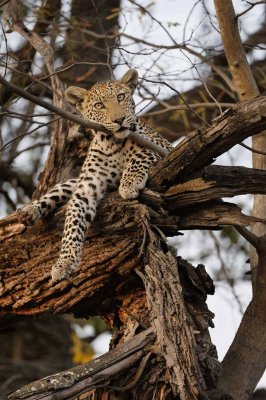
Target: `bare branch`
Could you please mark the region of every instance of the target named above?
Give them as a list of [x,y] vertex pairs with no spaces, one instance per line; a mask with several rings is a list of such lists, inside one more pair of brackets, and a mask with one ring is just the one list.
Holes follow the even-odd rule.
[[153,188],[160,187],[167,178],[169,182],[186,177],[200,170],[212,162],[218,156],[228,150],[234,145],[241,142],[250,135],[254,135],[265,129],[266,125],[266,106],[265,97],[261,96],[238,104],[225,112],[220,116],[214,120],[210,128],[198,130],[194,132],[187,138],[182,140],[174,149],[168,157],[161,161],[154,167],[150,170],[150,183]]
[[[103,126],[95,122],[86,120],[78,116],[56,106],[46,101],[23,90],[4,79],[1,75],[0,77],[0,83],[7,88],[11,90],[22,97],[27,99],[32,102],[39,105],[48,110],[60,115],[64,118],[80,125],[96,131],[108,132],[108,130]],[[129,137],[137,143],[150,149],[156,152],[162,156],[169,154],[166,150],[152,142],[143,136],[140,135],[136,132],[130,132]]]
[[260,238],[257,237],[250,231],[245,227],[241,226],[235,226],[235,228],[247,241],[257,249],[261,248],[260,247]]
[[82,365],[63,372],[48,377],[24,387],[7,397],[11,400],[17,400],[21,399],[28,400],[38,400],[40,397],[44,400],[50,400],[54,399],[55,391],[57,400],[61,400],[82,394],[85,391],[98,387],[108,388],[108,383],[111,379],[115,379],[119,374],[124,373],[143,357],[145,353],[154,342],[155,336],[151,329],[147,329],[124,344],[110,351],[87,364]]
[[266,4],[266,1],[264,0],[260,1],[256,0],[256,2],[254,3],[246,2],[251,5],[246,9],[240,13],[236,14],[235,18],[236,20],[243,16],[244,15],[256,6],[260,4]]

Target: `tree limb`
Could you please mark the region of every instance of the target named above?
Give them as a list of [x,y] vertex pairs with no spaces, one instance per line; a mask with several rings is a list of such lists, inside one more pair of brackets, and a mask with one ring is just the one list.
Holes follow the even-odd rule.
[[53,400],[56,391],[56,400],[69,399],[73,396],[82,394],[85,387],[87,392],[90,388],[107,387],[109,381],[116,378],[121,374],[125,373],[137,362],[141,359],[155,341],[155,336],[151,327],[135,336],[130,340],[87,364],[75,367],[67,371],[53,375],[30,384],[7,397],[11,400],[17,400],[21,399],[34,400],[40,399],[40,395],[43,400]]
[[262,170],[243,167],[232,167],[215,165],[206,167],[201,171],[195,179],[187,180],[183,183],[179,183],[172,186],[164,193],[164,199],[168,210],[177,210],[181,208],[193,207],[197,204],[219,199],[223,197],[231,197],[251,193],[257,193],[266,194],[266,171]]
[[231,108],[213,121],[211,127],[207,129],[202,129],[195,131],[187,138],[181,141],[174,149],[169,156],[160,161],[150,170],[150,184],[152,188],[159,188],[177,180],[182,181],[213,162],[215,158],[227,151],[236,144],[241,142],[248,137],[259,133],[266,128],[266,102],[265,97],[261,96],[247,101],[242,102]]
[[[0,82],[2,85],[16,93],[22,97],[34,103],[39,105],[44,108],[57,114],[68,120],[78,124],[84,127],[97,131],[108,132],[108,131],[103,125],[96,123],[92,121],[85,120],[85,119],[75,114],[73,114],[46,101],[36,96],[31,94],[7,81],[0,74]],[[168,155],[168,152],[160,146],[152,142],[143,136],[135,132],[130,132],[129,137],[137,143],[150,149],[156,152],[162,156]]]

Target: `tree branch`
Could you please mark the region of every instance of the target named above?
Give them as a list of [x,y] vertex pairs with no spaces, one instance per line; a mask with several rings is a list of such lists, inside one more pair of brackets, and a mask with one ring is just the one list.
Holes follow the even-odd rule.
[[[186,210],[174,210],[176,215],[170,215],[163,195],[157,194],[146,189],[142,195],[146,205],[140,203],[136,200],[124,201],[115,193],[108,194],[98,208],[96,218],[87,234],[84,246],[83,257],[78,274],[70,279],[53,285],[50,278],[50,271],[57,258],[63,229],[64,210],[57,213],[54,217],[38,222],[35,227],[25,228],[23,224],[18,224],[16,218],[11,217],[12,223],[8,219],[3,220],[2,245],[0,251],[0,263],[1,269],[0,282],[1,326],[5,328],[21,319],[51,311],[56,313],[71,312],[79,316],[102,315],[109,319],[117,318],[117,301],[128,305],[130,293],[138,291],[138,303],[145,302],[144,288],[134,270],[139,267],[143,272],[145,265],[156,264],[151,256],[148,263],[147,245],[153,242],[154,232],[147,234],[150,230],[149,226],[155,227],[157,247],[167,248],[161,232],[177,235],[177,228],[206,227],[219,228],[221,224],[244,225],[250,223],[250,217],[241,215],[238,207],[229,203],[223,203],[218,200],[194,206]],[[166,160],[166,165],[176,165],[177,173],[171,171],[172,177],[182,175],[183,179],[189,179],[216,154],[236,143],[236,137],[251,134],[266,124],[266,119],[263,115],[266,106],[263,98],[257,98],[234,107],[215,122],[210,129],[194,134],[189,139],[189,147],[186,141],[173,152],[180,162],[175,161],[171,153]],[[170,360],[178,354],[173,350],[176,343],[169,343],[160,352],[164,357],[173,392],[182,395],[182,384],[189,381],[188,371],[193,371],[198,377],[198,383],[192,382],[189,389],[193,396],[213,387],[215,380],[214,375],[208,388],[201,376],[205,364],[200,363],[201,356],[194,353],[195,336],[200,324],[199,320],[191,331],[190,323],[187,328],[191,335],[191,345],[178,355],[177,365],[183,365],[187,350],[191,361],[191,368],[178,373],[178,367],[171,369]],[[185,311],[179,314],[186,321],[190,320],[188,312],[201,316],[201,311],[194,309],[199,299],[193,300],[193,306],[185,305]],[[172,180],[168,180],[169,168],[165,168],[159,191],[171,191]],[[159,322],[160,311],[156,305],[156,298],[152,299],[151,291],[149,300],[155,302],[151,307],[153,315],[156,308]],[[153,330],[160,337],[160,324],[153,323]],[[147,269],[146,281],[151,282],[152,273]],[[216,170],[217,186],[221,185],[215,166]],[[202,374],[209,377],[211,368]],[[182,268],[182,262],[177,260],[178,267]],[[163,262],[157,272],[163,271]],[[209,325],[204,322],[202,329]],[[228,177],[230,171],[224,170]],[[195,286],[201,287],[202,281]],[[189,294],[186,301],[192,298]],[[205,154],[200,156],[204,148]],[[184,290],[185,283],[181,283]],[[119,318],[123,318],[122,311]],[[186,326],[184,321],[181,326]]]
[[[143,247],[145,235],[142,223],[148,220],[168,235],[176,235],[178,229],[205,228],[219,229],[222,224],[230,224],[244,226],[253,221],[262,221],[264,220],[243,215],[237,206],[213,200],[212,190],[204,205],[199,203],[186,209],[174,208],[173,203],[166,195],[177,188],[168,181],[169,165],[176,165],[177,177],[180,172],[187,179],[197,172],[199,167],[196,162],[204,148],[204,162],[208,162],[221,148],[233,146],[238,136],[250,134],[266,125],[266,119],[262,116],[266,106],[264,98],[259,98],[238,105],[217,121],[216,130],[214,125],[202,134],[198,132],[176,149],[164,160],[159,163],[167,165],[160,174],[163,184],[158,190],[166,191],[165,197],[147,190],[140,197],[147,205],[140,205],[137,200],[128,202],[123,200],[116,194],[109,194],[99,206],[97,217],[88,233],[79,274],[72,279],[53,286],[50,280],[50,270],[56,260],[63,228],[63,210],[55,216],[39,222],[36,226],[25,229],[23,225],[16,222],[12,217],[9,223],[8,218],[3,221],[2,236],[3,244],[0,251],[1,279],[1,312],[4,323],[9,313],[19,316],[40,314],[49,309],[58,312],[77,311],[82,315],[96,314],[99,307],[103,307],[103,300],[111,282],[113,287],[119,287],[122,280],[139,264],[139,253]],[[235,180],[230,186],[229,173],[227,169],[227,181],[221,186],[221,180],[217,179],[217,167],[213,167],[216,174],[218,188],[216,197],[225,193],[220,187],[233,187]],[[86,294],[88,305],[84,310],[83,299]],[[255,170],[254,174],[261,178],[261,174]],[[45,252],[41,250],[45,242]],[[71,290],[64,293],[70,285]],[[243,119],[243,114],[247,115],[247,119]],[[170,216],[169,210],[175,214]],[[134,241],[131,240],[134,231]],[[172,178],[175,173],[171,170]],[[158,170],[157,166],[152,170]],[[248,121],[250,114],[252,118]]]
[[83,393],[85,388],[86,392],[97,387],[108,388],[109,382],[119,377],[119,375],[126,374],[148,351],[156,339],[151,327],[135,336],[130,340],[87,364],[81,365],[64,372],[56,374],[32,383],[15,392],[7,397],[11,400],[36,400],[42,398],[42,400],[53,400],[56,392],[56,400],[70,399],[73,396],[77,396]]
[[[90,121],[86,120],[79,116],[71,113],[48,102],[38,97],[33,95],[14,85],[6,80],[0,75],[0,83],[7,88],[12,91],[24,98],[34,103],[39,105],[44,108],[57,114],[68,120],[78,124],[82,126],[96,131],[109,132],[103,125]],[[167,156],[168,152],[160,146],[155,144],[145,137],[141,135],[136,132],[130,132],[129,137],[137,143],[152,150],[156,152],[162,156]]]
[[187,180],[183,183],[179,183],[171,186],[164,194],[164,199],[168,210],[177,210],[180,208],[192,207],[200,203],[204,203],[224,197],[231,197],[250,193],[253,194],[257,193],[266,194],[266,171],[262,170],[243,167],[232,167],[215,165],[206,167],[201,171],[195,179]]
[[266,128],[266,104],[265,97],[261,96],[247,101],[242,102],[231,108],[213,121],[211,127],[207,129],[202,129],[192,132],[190,136],[179,143],[174,149],[169,156],[160,161],[150,170],[150,184],[152,188],[159,188],[168,185],[176,180],[183,181],[214,161],[215,158],[227,151],[236,144],[241,142],[248,137],[259,133]]

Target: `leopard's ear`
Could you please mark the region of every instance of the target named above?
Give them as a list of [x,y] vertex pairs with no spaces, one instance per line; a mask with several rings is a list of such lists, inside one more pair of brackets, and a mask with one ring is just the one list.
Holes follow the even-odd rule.
[[86,89],[74,86],[70,86],[70,87],[66,89],[65,93],[67,100],[71,103],[75,105],[83,100],[86,94],[87,94],[87,90]]
[[123,83],[130,87],[132,91],[132,94],[135,90],[137,85],[138,79],[138,72],[134,69],[129,69],[122,77],[119,82]]

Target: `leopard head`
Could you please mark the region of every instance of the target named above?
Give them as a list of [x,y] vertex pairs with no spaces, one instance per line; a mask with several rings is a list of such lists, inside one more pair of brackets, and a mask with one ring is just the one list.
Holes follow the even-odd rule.
[[137,71],[133,69],[129,69],[119,81],[109,81],[97,83],[87,90],[83,88],[72,86],[67,89],[65,93],[68,101],[76,106],[85,119],[102,124],[104,126],[118,137],[119,134],[130,129],[136,120],[134,100],[132,96],[137,85],[138,75]]

